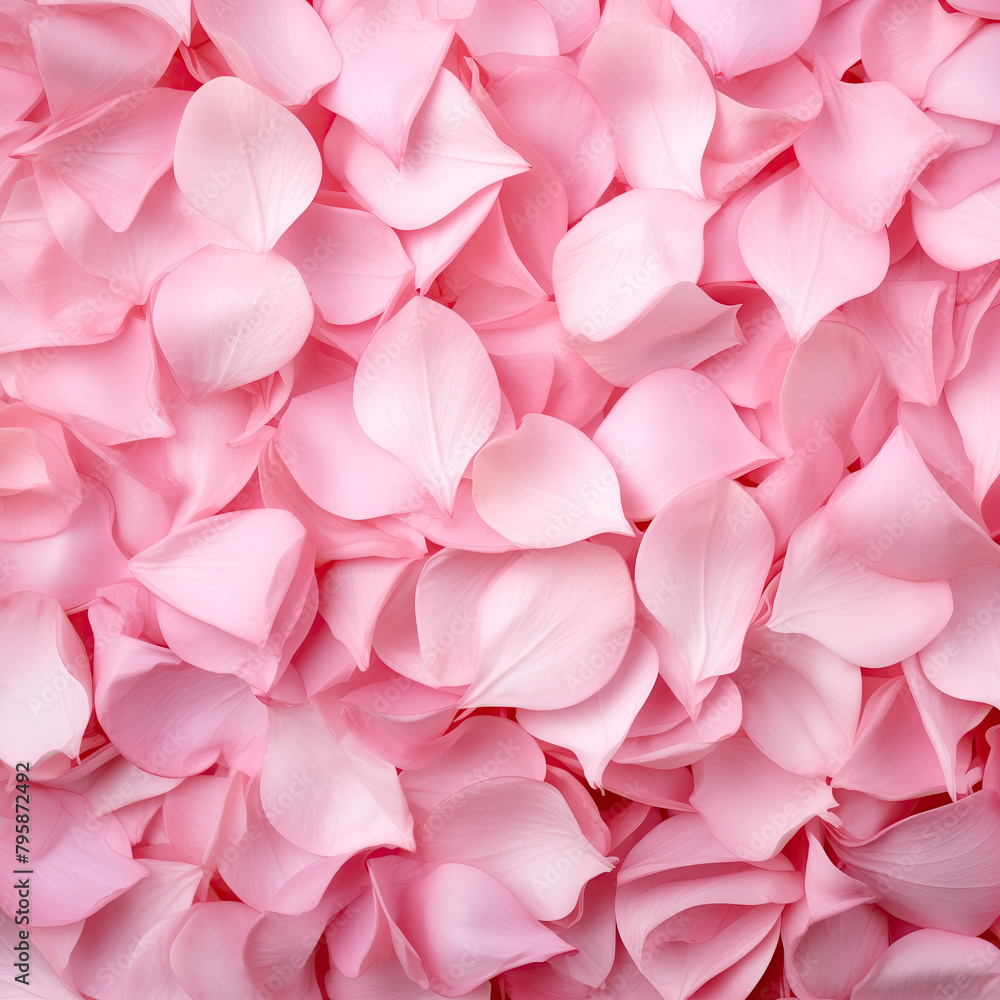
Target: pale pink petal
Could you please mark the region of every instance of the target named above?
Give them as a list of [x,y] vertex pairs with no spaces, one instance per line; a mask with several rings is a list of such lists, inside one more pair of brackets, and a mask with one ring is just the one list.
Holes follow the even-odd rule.
[[[684,491],[722,477],[736,477],[776,457],[742,423],[726,396],[705,376],[681,369],[665,369],[647,376],[626,391],[594,434],[594,441],[609,458],[620,482],[625,515],[635,520],[650,519]],[[661,433],[661,428],[671,428],[671,434]]]
[[580,69],[580,80],[596,98],[609,122],[615,122],[615,140],[620,167],[628,183],[634,188],[671,188],[698,198],[704,197],[700,174],[701,162],[715,119],[715,97],[709,76],[681,37],[663,26],[629,21],[619,21],[600,27],[589,42]]
[[292,0],[282,5],[280,12],[265,0],[239,0],[233,3],[195,0],[194,10],[202,27],[224,56],[238,77],[284,105],[303,104],[338,74],[341,67],[341,56],[318,14],[305,0]]
[[229,390],[270,375],[290,361],[306,341],[313,321],[313,305],[301,276],[295,266],[276,253],[259,254],[209,247],[199,251],[165,277],[155,295],[151,322],[157,342],[187,397],[198,403],[211,393]]
[[936,0],[915,0],[904,7],[895,0],[877,0],[867,13],[861,27],[861,55],[867,75],[871,80],[883,80],[892,84],[913,100],[919,101],[923,98],[928,78],[933,70],[979,26],[975,18],[947,12]]
[[935,261],[949,269],[969,270],[995,261],[1000,253],[1000,181],[994,181],[950,207],[937,207],[919,198],[912,199],[912,211],[913,225],[923,250]]
[[[340,1000],[440,1000],[443,995],[421,986],[413,981],[403,969],[394,955],[369,969],[357,978],[348,978],[333,964],[325,977],[326,989],[331,996],[336,996]],[[491,987],[488,981],[462,994],[472,1000],[489,1000]]]
[[743,488],[725,478],[687,491],[668,503],[653,520],[642,539],[636,561],[636,588],[646,608],[670,634],[687,675],[689,690],[705,680],[733,672],[739,664],[744,638],[755,614],[774,554],[774,536],[766,517]]
[[0,611],[0,688],[3,692],[0,712],[0,758],[12,769],[19,760],[35,766],[58,754],[77,759],[90,716],[91,680],[86,651],[79,636],[55,599],[38,593],[20,592],[3,601]]
[[814,189],[803,169],[796,170],[776,181],[755,197],[744,213],[739,225],[739,249],[752,275],[773,300],[793,340],[804,340],[818,321],[842,303],[873,290],[885,275],[889,262],[889,241],[884,230],[869,234],[834,211]]
[[812,32],[820,13],[820,0],[766,0],[736,0],[735,4],[723,0],[671,0],[674,11],[701,40],[704,56],[712,72],[727,79],[752,70],[777,63],[794,53],[806,40]]
[[652,688],[658,672],[658,660],[655,648],[645,636],[636,631],[621,666],[608,684],[591,697],[576,705],[558,710],[545,711],[522,709],[517,714],[518,722],[535,737],[571,750],[575,753],[591,786],[599,789],[603,772],[612,757],[625,740],[635,718]]
[[453,74],[442,68],[414,120],[404,157],[405,174],[376,146],[365,140],[345,117],[336,119],[324,143],[325,159],[332,173],[342,182],[357,201],[394,229],[416,230],[440,221],[477,193],[495,183],[527,169],[525,161],[498,138],[467,91]]
[[1000,850],[993,835],[1000,817],[1000,796],[993,790],[977,792],[965,798],[903,819],[864,845],[836,844],[836,850],[848,874],[864,883],[877,893],[877,902],[892,915],[920,926],[976,935],[981,933],[1000,916]]
[[451,515],[458,484],[468,464],[496,427],[500,409],[500,390],[488,354],[470,326],[457,314],[433,300],[418,296],[410,301],[374,334],[360,360],[353,390],[354,408],[359,423],[370,439],[400,460],[434,498],[443,512]]
[[585,837],[562,796],[550,784],[513,776],[492,778],[470,785],[441,802],[423,823],[418,834],[418,850],[425,861],[453,861],[474,866],[490,874],[507,886],[533,915],[542,920],[554,920],[567,916],[575,907],[583,887],[592,878],[613,868],[613,863],[601,856]]
[[361,849],[384,845],[413,850],[412,821],[394,768],[367,750],[350,735],[336,736],[314,706],[309,705],[270,708],[270,730],[261,775],[261,798],[266,817],[279,832],[298,847],[328,857],[352,854]]
[[15,154],[43,163],[92,207],[109,228],[120,234],[132,224],[146,196],[171,165],[176,135],[189,94],[165,88],[136,91],[111,101],[89,115],[68,125],[50,130],[19,148]]
[[544,6],[537,0],[478,0],[470,16],[460,21],[456,26],[459,35],[474,57],[496,52],[513,53],[522,55],[549,56],[558,55],[558,44],[554,26]]
[[999,124],[1000,120],[994,100],[996,88],[1000,83],[998,72],[998,56],[1000,52],[1000,24],[989,24],[978,29],[946,58],[936,66],[929,76],[922,103],[928,108],[942,113]]
[[[574,76],[551,67],[523,65],[515,69],[490,88],[490,94],[506,121],[527,139],[555,169],[566,190],[570,220],[575,221],[592,209],[611,181],[616,167],[616,150],[614,130],[592,93]],[[587,5],[582,3],[574,6],[581,8]]]
[[915,582],[885,576],[869,568],[839,545],[822,510],[803,523],[792,535],[774,599],[774,607],[768,628],[779,633],[801,633],[811,636],[848,661],[866,667],[877,668],[892,665],[921,649],[943,629],[952,613],[952,597],[947,581]]
[[816,815],[835,824],[837,818],[829,811],[838,805],[824,777],[808,778],[785,770],[763,755],[747,737],[735,736],[719,744],[713,752],[693,764],[695,786],[690,800],[718,840],[739,857],[746,860],[763,861],[775,856],[796,831]]
[[632,190],[589,212],[557,245],[553,262],[553,284],[561,323],[569,333],[600,341],[619,332],[639,317],[663,290],[681,281],[697,282],[704,258],[703,228],[706,221],[719,208],[717,203],[700,200],[682,192],[667,190]]
[[839,78],[861,58],[861,44],[860,35],[865,16],[876,0],[855,0],[838,5],[827,2],[822,5],[820,18],[812,33],[799,50],[800,57],[814,61],[818,54],[829,63]]
[[[123,6],[147,14],[161,21],[173,31],[186,45],[191,43],[191,7],[190,0],[130,0],[124,3],[112,2],[112,0],[73,0],[72,6],[100,7],[114,7]],[[48,0],[50,2],[62,5],[70,0]]]
[[323,166],[318,148],[306,128],[292,113],[250,85],[234,77],[219,77],[202,86],[189,101],[176,139],[174,170],[178,185],[186,198],[200,213],[229,230],[251,250],[261,254],[269,249],[309,204],[318,189]]
[[472,499],[482,519],[503,536],[524,547],[544,548],[568,544],[605,532],[633,535],[622,511],[618,481],[609,460],[582,432],[555,418],[539,414],[528,414],[514,433],[494,439],[483,447],[474,461]]
[[913,1000],[928,1000],[954,992],[969,1000],[986,1000],[1000,990],[1000,951],[989,941],[943,930],[919,929],[894,942],[875,964],[867,976],[858,983],[851,993],[852,1000],[886,1000],[904,996]]
[[993,566],[973,568],[957,575],[951,582],[954,604],[954,613],[941,632],[920,651],[920,664],[928,680],[943,693],[954,698],[1000,706],[1000,679],[995,668],[1000,650],[1000,601],[997,596],[1000,585],[1000,570]]
[[[96,913],[102,906],[121,895],[150,873],[143,865],[132,858],[131,848],[122,825],[113,814],[96,818],[89,803],[83,795],[33,784],[30,793],[31,852],[30,899],[30,926],[51,927],[68,925]],[[17,910],[19,895],[12,875],[0,889],[0,903],[11,918]],[[13,812],[0,820],[0,838],[9,857],[14,857],[15,825]]]
[[978,524],[957,505],[935,478],[922,459],[907,431],[897,426],[877,456],[860,471],[847,477],[835,490],[826,507],[826,519],[838,543],[853,556],[879,572],[907,580],[922,581],[943,580],[973,566],[1000,564],[1000,548]]
[[907,97],[889,83],[842,84],[822,58],[815,64],[823,95],[823,107],[818,117],[795,143],[795,156],[814,187],[841,216],[872,235],[891,222],[916,178],[930,161],[941,155],[952,143],[952,137],[917,109]]
[[341,325],[355,324],[380,315],[412,277],[413,266],[403,250],[396,233],[368,212],[314,203],[293,223],[278,242],[276,249],[297,268],[326,322]]
[[243,950],[249,930],[259,915],[256,910],[238,901],[212,901],[203,903],[189,911],[189,916],[174,938],[169,950],[170,967],[184,991],[193,1000],[236,1000],[253,995],[254,985],[245,968]]
[[769,758],[787,770],[809,776],[832,774],[849,753],[854,741],[861,710],[862,678],[860,670],[808,637],[800,635],[778,635],[767,629],[755,629],[748,634],[740,666],[733,678],[740,690],[743,708],[742,724],[747,734]]
[[460,704],[464,707],[494,705],[538,709],[560,709],[584,701],[607,683],[620,665],[630,640],[634,621],[634,599],[626,564],[620,555],[608,546],[579,542],[569,546],[521,554],[498,578],[484,597],[478,616],[478,670]]
[[110,9],[86,11],[42,8],[49,17],[38,17],[31,22],[29,30],[38,69],[52,114],[61,116],[138,89],[151,87],[160,79],[177,46],[177,35],[163,24],[137,10],[117,6]]
[[351,122],[368,141],[380,147],[392,164],[398,166],[403,162],[413,122],[434,81],[454,34],[454,23],[445,19],[412,20],[406,17],[404,4],[388,5],[377,0],[368,0],[354,6],[332,29],[332,37],[343,58],[343,66],[338,77],[319,94],[321,103]]
[[694,282],[683,281],[666,288],[632,324],[613,336],[598,341],[579,335],[571,341],[572,345],[596,372],[615,385],[627,387],[661,368],[692,368],[713,355],[743,342],[736,319],[737,307],[721,305],[712,299]]

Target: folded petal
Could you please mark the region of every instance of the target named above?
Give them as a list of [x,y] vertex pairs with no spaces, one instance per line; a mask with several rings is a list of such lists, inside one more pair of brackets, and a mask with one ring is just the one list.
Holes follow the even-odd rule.
[[920,650],[943,629],[953,611],[951,591],[946,581],[917,582],[890,577],[874,571],[839,545],[827,521],[824,509],[804,522],[791,536],[775,596],[769,629],[782,633],[802,633],[810,636],[850,662],[870,668],[887,667]]
[[993,262],[1000,251],[1000,181],[995,181],[981,188],[951,207],[939,207],[917,198],[912,199],[912,214],[913,226],[923,250],[935,261],[947,268],[958,270],[969,270]]
[[323,166],[318,148],[304,125],[289,111],[253,87],[234,77],[217,77],[199,88],[189,101],[178,131],[173,170],[182,193],[199,212],[225,227],[255,253],[266,253],[310,203],[319,185]]
[[313,705],[270,708],[270,730],[262,767],[260,792],[265,814],[273,826],[292,843],[315,854],[331,857],[351,854],[362,849],[385,845],[414,850],[413,823],[400,787],[396,769],[367,750],[350,735],[337,738]]
[[[649,520],[684,491],[723,477],[737,477],[775,457],[745,426],[722,391],[703,375],[680,369],[663,369],[645,377],[625,392],[594,434],[594,442],[608,456],[619,478],[625,515],[635,520]],[[661,432],[660,428],[671,428],[669,435]]]
[[898,822],[862,846],[837,843],[834,847],[848,874],[866,884],[878,894],[878,904],[892,915],[920,926],[977,936],[1000,916],[997,888],[1000,884],[1000,851],[993,833],[1000,818],[1000,796],[993,790],[977,792],[958,801],[913,815]]
[[500,389],[488,354],[470,326],[458,314],[430,299],[416,296],[374,334],[361,357],[353,390],[354,407],[358,421],[370,439],[400,460],[436,500],[443,513],[451,515],[458,484],[469,462],[494,431],[500,411]]
[[874,459],[841,482],[826,505],[826,519],[839,545],[853,556],[883,574],[914,581],[944,580],[977,565],[1000,565],[1000,546],[993,542],[984,529],[959,507],[930,472],[905,428],[897,427]]
[[707,679],[734,672],[739,664],[745,635],[755,615],[774,554],[774,536],[766,517],[744,489],[726,478],[689,490],[667,504],[651,522],[642,540],[636,560],[636,587],[643,604],[668,632],[687,673],[689,690]]
[[446,69],[441,69],[412,125],[401,170],[379,147],[367,141],[345,118],[336,118],[325,140],[324,151],[328,166],[359,204],[373,212],[379,219],[396,229],[415,230],[439,222],[474,195],[493,184],[528,169],[524,160],[499,139],[460,81]]
[[486,443],[474,461],[472,499],[480,516],[501,535],[522,546],[540,548],[569,544],[604,532],[633,535],[622,511],[619,485],[610,461],[587,436],[567,423],[541,414],[527,414],[517,431]]
[[620,167],[629,184],[635,188],[671,188],[702,199],[701,163],[716,116],[715,98],[710,78],[688,46],[678,35],[661,25],[631,21],[617,21],[601,26],[590,40],[580,67],[580,80],[596,98],[608,120],[617,124],[616,146]]
[[477,867],[504,883],[534,916],[542,920],[555,920],[567,916],[576,906],[584,885],[592,878],[613,868],[613,863],[602,857],[585,837],[564,799],[550,784],[513,776],[492,778],[470,785],[441,802],[424,822],[418,834],[418,851],[427,862],[452,861]]
[[341,66],[341,56],[318,14],[305,0],[290,0],[279,12],[265,0],[240,0],[231,3],[197,0],[193,6],[199,22],[239,78],[284,105],[301,105],[337,76]]
[[733,6],[724,0],[672,0],[675,14],[699,37],[702,44],[704,57],[713,73],[728,79],[761,67],[772,65],[793,54],[809,37],[819,17],[821,4],[818,0],[797,3],[792,0],[769,0],[765,2],[737,2]]
[[554,56],[558,54],[558,45],[554,26],[544,6],[536,0],[477,0],[474,10],[457,25],[458,34],[473,55],[477,57],[499,52],[539,56]]
[[928,108],[943,113],[1000,125],[1000,116],[996,109],[994,97],[1000,78],[997,59],[1000,54],[1000,24],[987,24],[977,30],[935,67],[929,76],[922,103]]
[[621,195],[589,212],[558,244],[553,261],[553,285],[561,323],[569,333],[601,341],[621,331],[643,314],[663,290],[681,281],[697,282],[704,259],[703,227],[706,221],[717,210],[718,204],[701,200],[676,190],[633,190]]
[[315,315],[309,293],[297,268],[276,253],[258,254],[208,247],[196,253],[165,277],[155,295],[151,321],[158,344],[187,397],[198,403],[211,393],[229,390],[273,374],[296,355],[307,339]]
[[796,158],[814,187],[838,214],[872,235],[891,222],[914,181],[930,161],[941,155],[952,143],[954,139],[914,106],[911,100],[890,83],[878,82],[857,84],[840,82],[822,58],[815,64],[823,95],[823,109],[795,145]]
[[739,249],[750,273],[771,297],[794,341],[804,340],[819,320],[842,303],[871,291],[884,279],[889,263],[889,243],[883,230],[870,234],[834,211],[812,186],[804,170],[797,170],[780,178],[756,196],[743,213],[738,232]]

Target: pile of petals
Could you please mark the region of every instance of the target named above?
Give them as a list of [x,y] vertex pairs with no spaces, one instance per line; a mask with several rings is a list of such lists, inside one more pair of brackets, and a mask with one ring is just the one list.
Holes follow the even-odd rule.
[[1000,2],[978,0],[0,0],[0,868],[30,870],[30,892],[0,873],[0,997],[93,1000],[999,1000],[1000,984],[1000,346]]

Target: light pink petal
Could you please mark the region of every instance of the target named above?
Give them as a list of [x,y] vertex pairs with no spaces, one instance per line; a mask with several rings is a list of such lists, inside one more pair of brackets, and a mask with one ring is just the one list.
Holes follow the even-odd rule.
[[360,360],[353,390],[354,408],[359,423],[370,439],[400,460],[431,494],[443,512],[450,515],[459,482],[469,462],[495,429],[500,410],[500,390],[489,356],[470,326],[457,314],[433,300],[418,296],[410,301],[374,334]]
[[[625,392],[594,434],[594,441],[610,459],[620,481],[624,513],[634,520],[650,519],[684,491],[722,477],[737,477],[775,457],[744,425],[723,393],[705,376],[679,369],[664,369],[645,377]],[[659,431],[666,426],[672,429],[669,435]]]
[[[150,15],[172,29],[173,33],[186,44],[191,44],[191,9],[190,0],[130,0],[126,3],[109,2],[109,0],[74,0],[73,6],[113,7],[122,6]],[[57,4],[66,4],[69,0],[50,0]]]
[[749,71],[774,64],[793,54],[809,37],[819,17],[821,0],[746,0],[730,4],[724,0],[671,0],[675,13],[701,39],[704,56],[712,72],[727,79]]
[[[23,407],[16,406],[0,416],[0,540],[17,541],[48,537],[66,529],[82,501],[84,487],[72,464],[61,429],[55,427],[51,437],[44,423],[31,419]],[[23,412],[28,419],[18,420],[17,411]]]
[[607,685],[591,697],[576,705],[553,711],[521,709],[517,714],[518,722],[536,738],[572,750],[582,765],[587,779],[592,787],[600,787],[603,772],[612,757],[625,740],[635,718],[651,690],[658,673],[658,660],[655,648],[645,636],[636,631],[621,666]]
[[155,595],[181,612],[247,641],[262,643],[267,638],[291,581],[291,574],[299,561],[306,535],[300,523],[285,511],[255,509],[228,513],[195,522],[135,556],[128,565],[132,573]]
[[0,757],[12,770],[18,761],[34,766],[59,753],[77,759],[90,716],[91,680],[86,651],[79,636],[55,599],[38,593],[22,592],[11,596],[0,606],[0,689],[4,693],[0,705]]
[[923,98],[928,78],[933,70],[979,26],[975,18],[947,12],[936,0],[915,0],[904,8],[892,0],[877,0],[867,13],[861,27],[861,56],[869,79],[888,81],[916,102]]
[[643,604],[671,636],[686,673],[687,683],[681,698],[690,712],[695,686],[711,678],[734,672],[739,664],[744,638],[756,612],[774,553],[774,536],[766,517],[742,487],[723,478],[685,492],[666,505],[649,526],[640,545],[636,561],[636,587]]
[[212,0],[195,0],[194,9],[200,23],[238,77],[284,105],[305,104],[317,91],[336,77],[341,67],[341,56],[318,14],[305,0],[292,0],[282,6],[280,12],[265,0],[239,0],[239,4],[217,3]]
[[972,782],[968,774],[972,747],[963,738],[978,726],[990,711],[987,704],[956,699],[943,693],[926,678],[916,658],[912,657],[902,662],[903,671],[926,733],[936,753],[946,780],[949,793],[956,800],[959,793],[965,794],[971,791]]
[[274,251],[261,255],[238,250],[225,250],[212,246],[199,251],[165,277],[155,295],[151,319],[156,340],[187,397],[197,403],[210,394],[234,388],[270,375],[289,362],[304,344],[313,322],[313,305],[299,271]]
[[701,162],[716,117],[715,98],[710,78],[684,41],[664,26],[622,20],[600,27],[588,44],[580,69],[580,80],[596,98],[609,122],[615,123],[615,141],[620,167],[628,183],[634,188],[671,188],[701,199],[704,194],[700,176]]
[[995,567],[977,567],[958,574],[951,582],[955,611],[942,631],[920,651],[920,664],[928,680],[943,693],[954,698],[1000,706],[1000,679],[995,666],[1000,655],[1000,603],[997,596],[1000,585],[1000,571]]
[[1000,473],[1000,422],[997,418],[998,411],[997,388],[987,374],[1000,368],[1000,338],[996,324],[1000,316],[997,312],[988,312],[981,323],[973,340],[969,361],[960,373],[945,384],[945,399],[959,429],[964,449],[972,463],[974,472],[974,496],[977,503],[981,504]]
[[166,436],[174,432],[159,398],[159,380],[153,343],[147,323],[134,315],[127,320],[121,334],[106,343],[76,347],[66,346],[48,358],[39,350],[19,353],[15,361],[13,393],[34,410],[55,416],[97,444],[116,445],[132,440]]
[[362,669],[367,669],[376,621],[392,591],[411,562],[405,559],[363,558],[338,562],[327,571],[320,581],[320,612],[335,637],[344,642]]
[[405,16],[405,5],[388,5],[372,0],[354,6],[332,29],[332,37],[343,58],[343,66],[338,77],[320,93],[321,103],[354,124],[363,137],[380,148],[396,167],[403,162],[413,122],[434,81],[454,34],[454,23],[445,19],[412,20]]
[[472,784],[440,803],[424,822],[418,834],[418,848],[425,861],[453,861],[474,866],[490,874],[507,886],[533,915],[545,921],[566,917],[575,907],[584,885],[592,878],[612,868],[613,864],[601,856],[585,837],[562,796],[551,785],[524,777],[499,777]]
[[694,282],[681,281],[663,290],[634,322],[612,337],[596,341],[584,336],[573,337],[572,345],[596,372],[615,385],[627,387],[662,368],[691,368],[717,353],[742,343],[739,326],[736,320],[737,307],[721,305],[712,299]]
[[737,736],[720,743],[710,754],[693,764],[695,787],[690,800],[718,840],[738,856],[747,860],[763,861],[776,855],[796,831],[813,817],[818,816],[835,823],[835,816],[829,811],[838,805],[824,777],[808,778],[785,770],[763,755],[747,737]]
[[841,83],[823,59],[815,65],[823,94],[823,107],[818,117],[795,143],[796,159],[815,188],[838,214],[871,235],[888,224],[899,209],[911,185],[927,164],[945,151],[953,141],[951,136],[913,106],[913,102],[889,83],[880,82],[857,84]]
[[794,341],[805,340],[814,325],[833,309],[854,298],[872,291],[885,275],[889,262],[889,244],[884,230],[869,234],[834,211],[814,189],[803,170],[796,170],[778,180],[755,197],[745,211],[738,227],[739,249],[753,277],[771,297]]
[[958,270],[969,270],[995,261],[1000,253],[1000,181],[994,181],[950,207],[937,207],[917,197],[912,200],[913,225],[921,246],[928,256],[946,268]]
[[31,22],[29,30],[38,69],[52,115],[62,116],[139,89],[152,87],[161,77],[177,47],[177,35],[162,23],[126,6],[100,10],[72,10],[43,8],[48,17],[38,17]]
[[626,564],[613,548],[581,541],[569,546],[521,554],[497,579],[483,600],[478,618],[478,672],[460,702],[461,706],[496,705],[534,709],[558,709],[584,701],[607,683],[618,668],[629,644],[634,621],[634,599]]
[[849,553],[880,573],[908,580],[921,581],[942,580],[978,565],[1000,564],[1000,549],[981,526],[972,520],[947,493],[927,467],[906,430],[901,427],[895,429],[877,456],[860,471],[849,476],[836,488],[826,507],[826,519],[838,543]]
[[222,1000],[238,1000],[253,995],[254,985],[246,970],[242,955],[248,932],[259,915],[253,908],[237,901],[211,901],[190,910],[190,915],[178,932],[169,950],[170,967],[185,992],[194,1000],[208,1000],[213,997]]
[[893,1000],[904,997],[914,1000],[927,1000],[959,990],[962,997],[971,1000],[986,1000],[1000,990],[1000,951],[990,941],[942,930],[918,929],[894,942],[879,959],[866,977],[858,983],[851,994],[852,1000]]
[[400,515],[407,525],[419,533],[419,537],[443,546],[463,549],[476,552],[505,552],[518,548],[512,542],[489,527],[477,512],[472,499],[472,481],[464,478],[459,484],[451,519],[442,514],[433,501],[427,500],[418,510]]
[[556,56],[559,50],[554,26],[544,6],[536,0],[478,0],[470,16],[457,23],[457,33],[475,57],[499,52],[538,56]]
[[824,3],[821,9],[821,15],[811,35],[799,49],[799,55],[813,62],[818,54],[829,63],[839,78],[861,58],[861,48],[860,33],[866,13],[875,0],[856,0],[845,4]]
[[809,776],[832,774],[848,754],[853,744],[861,711],[862,679],[860,670],[808,637],[799,635],[778,635],[767,629],[754,629],[748,635],[740,667],[734,677],[742,698],[743,712],[742,723],[747,734],[769,758],[787,770]]
[[74,979],[89,994],[101,1000],[120,1000],[124,996],[125,973],[141,938],[162,919],[185,911],[191,906],[203,872],[199,865],[148,858],[142,862],[150,873],[122,895],[108,903],[86,920],[72,953],[70,967]]
[[58,174],[59,178],[89,204],[111,230],[121,233],[132,224],[146,196],[171,165],[176,135],[189,94],[165,88],[137,91],[115,99],[81,120],[73,120],[70,125],[50,130],[19,148],[16,154],[43,163]]
[[824,322],[818,325],[808,340],[797,345],[788,363],[781,388],[779,406],[782,428],[789,445],[796,449],[816,448],[819,443],[832,437],[846,460],[851,458],[851,432],[880,371],[878,354],[860,331],[845,324]]
[[576,77],[551,67],[523,65],[516,68],[491,87],[490,94],[506,121],[529,141],[557,172],[566,190],[570,220],[576,220],[592,209],[612,179],[616,166],[616,145],[612,127],[593,94]]
[[[408,885],[384,890],[397,925],[396,952],[406,949],[413,967],[408,969],[410,976],[432,991],[429,995],[416,994],[419,1000],[427,1000],[437,994],[448,997],[463,996],[506,969],[543,961],[572,949],[551,930],[540,923],[502,883],[485,872],[464,864],[446,862],[428,871]],[[370,863],[374,879],[378,862],[395,861],[387,858]]]
[[481,449],[474,462],[472,499],[482,519],[503,536],[524,547],[544,548],[568,544],[605,532],[633,535],[622,511],[618,481],[609,460],[581,431],[555,418],[539,414],[528,414],[514,433],[493,439]]
[[330,857],[350,854],[365,848],[384,845],[413,850],[412,822],[395,769],[362,746],[350,734],[337,738],[312,704],[295,707],[271,707],[270,730],[261,775],[261,797],[265,814],[274,827],[292,843],[312,853]]
[[[440,1000],[442,994],[424,988],[410,979],[394,955],[369,969],[357,978],[348,978],[333,964],[325,977],[326,989],[331,996],[336,996],[340,1000]],[[491,984],[485,981],[479,986],[463,994],[473,1000],[489,1000]]]
[[591,211],[558,243],[553,261],[553,284],[561,323],[569,333],[601,341],[621,331],[641,316],[664,289],[682,281],[697,282],[704,258],[703,228],[706,221],[717,209],[718,203],[704,201],[675,190],[633,190],[619,196]]
[[182,193],[200,213],[229,230],[251,250],[260,254],[268,250],[310,203],[319,185],[323,166],[319,151],[305,126],[292,113],[250,85],[234,77],[219,77],[202,86],[189,101],[178,132],[173,170]]
[[[77,793],[53,789],[34,783],[30,793],[31,854],[30,899],[30,919],[32,927],[53,927],[71,924],[95,913],[104,905],[124,893],[150,872],[131,856],[131,847],[121,823],[113,814],[95,818],[89,802]],[[9,917],[17,911],[19,895],[12,875],[0,889],[0,902]],[[14,857],[15,825],[13,813],[0,821],[0,838],[9,857]]]
[[1000,120],[993,97],[1000,82],[998,59],[1000,52],[1000,24],[989,24],[978,29],[930,72],[922,102],[925,107],[942,113],[999,124]]
[[276,249],[299,270],[314,301],[327,322],[342,325],[358,323],[381,315],[412,276],[413,266],[401,247],[398,237],[390,228],[367,212],[314,203],[294,222],[278,242]]
[[525,161],[498,138],[467,91],[453,74],[442,68],[414,120],[404,158],[405,174],[376,146],[365,140],[345,118],[336,118],[324,144],[325,159],[332,173],[345,185],[356,201],[395,229],[416,230],[440,221],[477,193],[495,183],[527,169]]
[[892,915],[921,926],[975,935],[981,933],[1000,916],[1000,850],[994,834],[1000,815],[1000,797],[994,790],[977,792],[961,800],[902,819],[866,844],[855,846],[839,842],[835,848],[849,875],[865,883],[877,893],[879,904]]
[[768,628],[779,633],[801,633],[811,636],[848,661],[869,668],[887,667],[920,650],[943,629],[952,613],[952,596],[946,581],[916,582],[889,577],[874,571],[840,546],[826,519],[825,511],[820,511],[802,524],[792,535],[774,599],[774,607]]

